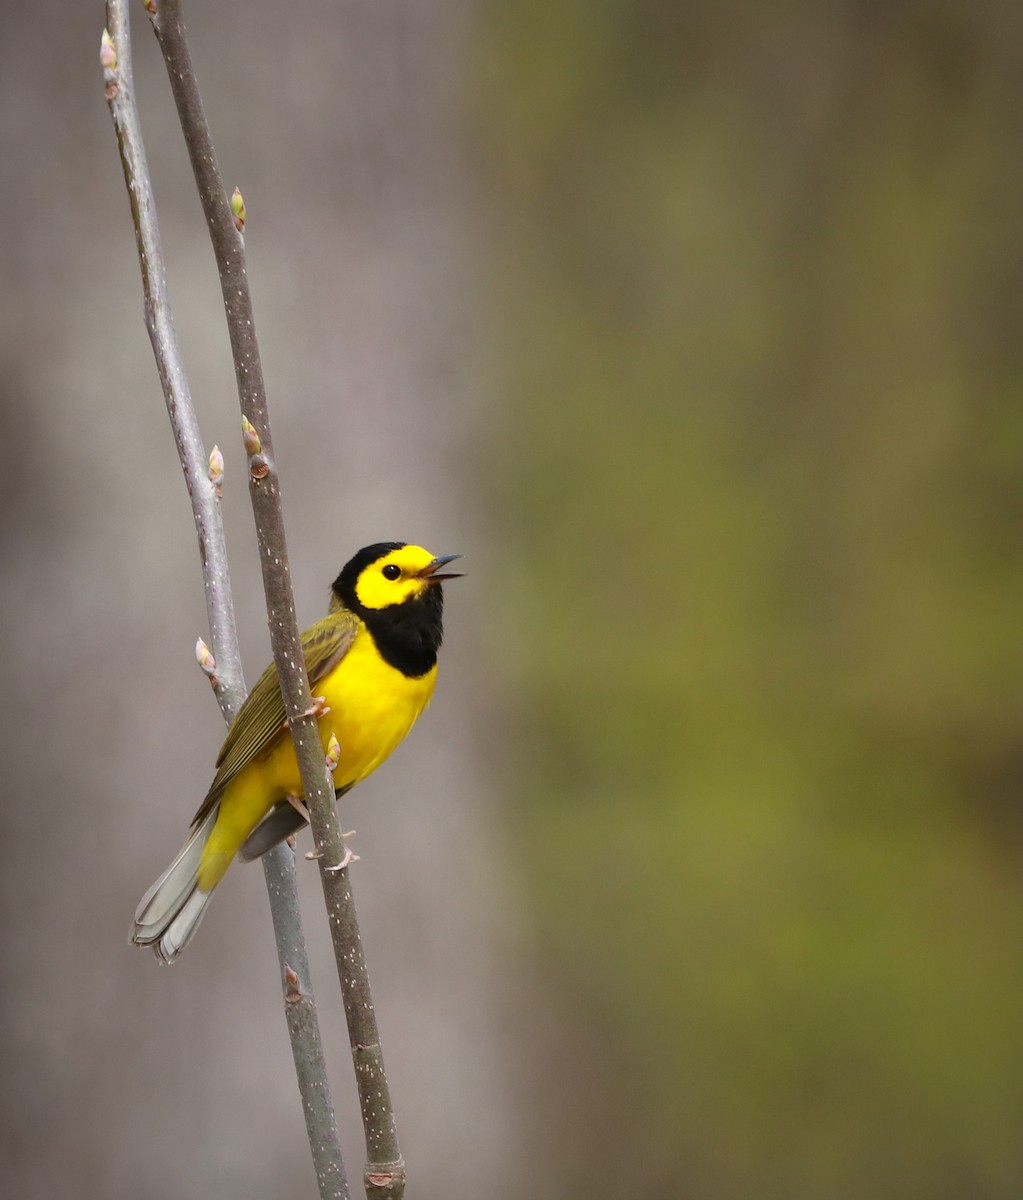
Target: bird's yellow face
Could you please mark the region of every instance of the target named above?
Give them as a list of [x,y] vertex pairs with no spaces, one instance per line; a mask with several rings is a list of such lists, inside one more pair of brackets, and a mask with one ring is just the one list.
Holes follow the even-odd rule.
[[406,545],[389,551],[363,568],[355,584],[355,592],[358,600],[366,609],[379,610],[402,604],[416,598],[427,589],[445,579],[455,577],[450,573],[441,574],[439,569],[459,555],[436,557],[420,546]]

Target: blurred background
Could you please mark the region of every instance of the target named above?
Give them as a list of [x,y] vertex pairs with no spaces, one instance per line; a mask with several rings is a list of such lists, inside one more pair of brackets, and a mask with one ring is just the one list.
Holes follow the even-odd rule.
[[[226,179],[248,202],[247,247],[282,482],[301,625],[323,613],[329,580],[357,546],[395,537],[466,554],[470,578],[449,587],[442,679],[432,710],[393,759],[343,803],[362,860],[353,875],[412,1197],[446,1197],[999,1200],[1023,1193],[1023,554],[1023,228],[1023,7],[993,2],[694,4],[679,0],[315,1],[290,11],[255,0],[188,11],[194,55]],[[4,653],[3,1162],[12,1196],[315,1196],[284,1022],[261,871],[235,868],[195,943],[171,971],[124,945],[134,904],[181,843],[223,737],[218,710],[191,657],[206,620],[192,523],[148,347],[129,211],[98,69],[102,7],[4,8],[2,310],[0,597]],[[205,438],[227,457],[225,515],[249,682],[269,656],[219,289],[163,71],[143,13],[134,11],[135,71],[178,323]],[[350,1173],[357,1185],[364,1154],[336,985],[312,867],[302,874],[314,976]]]

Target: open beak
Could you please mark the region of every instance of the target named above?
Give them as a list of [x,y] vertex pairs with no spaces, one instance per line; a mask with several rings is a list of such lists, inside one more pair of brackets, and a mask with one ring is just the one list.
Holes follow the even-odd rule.
[[447,564],[462,557],[459,553],[436,557],[417,573],[417,578],[424,579],[431,583],[439,582],[445,580],[462,577],[463,573],[459,572],[441,572],[441,568]]

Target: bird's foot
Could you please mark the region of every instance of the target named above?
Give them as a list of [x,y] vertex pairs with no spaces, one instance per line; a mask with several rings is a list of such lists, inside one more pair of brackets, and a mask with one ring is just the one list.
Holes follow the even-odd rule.
[[354,854],[350,847],[346,845],[344,855],[341,862],[335,865],[325,867],[324,870],[328,872],[335,873],[343,870],[351,864],[360,860],[360,856]]
[[[312,698],[312,703],[308,708],[298,715],[298,719],[309,717],[319,718],[331,712],[325,696],[316,696]],[[292,721],[286,718],[284,726],[290,728]]]
[[[329,866],[324,869],[333,873],[343,869],[352,863],[360,861],[360,856],[354,854],[346,844],[344,855],[341,862],[334,866]],[[323,851],[313,849],[305,854],[305,859],[315,861],[323,857]],[[356,830],[341,833],[342,840],[346,840],[355,836]]]

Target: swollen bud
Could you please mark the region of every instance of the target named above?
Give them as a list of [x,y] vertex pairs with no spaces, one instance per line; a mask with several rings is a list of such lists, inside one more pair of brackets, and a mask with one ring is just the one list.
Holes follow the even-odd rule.
[[236,187],[231,197],[230,202],[231,211],[234,219],[235,226],[239,233],[244,232],[246,220],[246,210],[243,198],[240,190]]
[[213,485],[217,496],[221,497],[221,487],[224,475],[224,459],[219,447],[215,445],[209,456],[208,465],[208,477]]
[[299,988],[299,978],[297,972],[285,961],[284,966],[285,998],[287,1004],[294,1004],[301,1000],[302,997]]
[[103,70],[103,75],[105,96],[108,101],[113,100],[119,90],[120,83],[119,76],[118,59],[115,46],[108,30],[104,29],[101,38],[100,63]]
[[116,50],[108,30],[104,28],[101,38],[100,62],[102,67],[106,70],[115,70],[118,65]]
[[243,414],[243,444],[247,454],[251,456],[260,454],[262,450],[262,445],[258,434],[255,428],[247,418]]
[[341,749],[340,744],[335,734],[332,731],[328,744],[325,759],[326,766],[329,772],[333,773],[336,769],[339,762]]
[[215,659],[209,647],[202,638],[198,638],[195,648],[195,654],[198,664],[206,675],[215,680],[216,664]]

